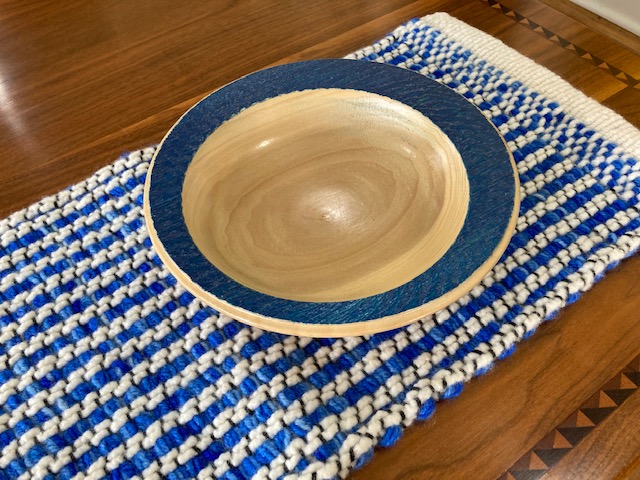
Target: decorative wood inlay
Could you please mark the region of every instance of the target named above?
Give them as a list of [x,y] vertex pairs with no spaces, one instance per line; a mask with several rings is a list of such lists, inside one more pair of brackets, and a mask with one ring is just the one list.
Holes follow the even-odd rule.
[[536,444],[533,448],[519,459],[505,472],[500,476],[498,480],[539,480],[546,476],[549,470],[585,438],[602,422],[616,410],[633,394],[637,392],[640,387],[640,355],[626,367],[606,383],[574,412]]
[[526,27],[550,41],[579,57],[600,68],[625,84],[635,88],[640,89],[640,79],[636,78],[632,75],[625,72],[584,49],[574,43],[531,20],[525,16],[506,6],[497,0],[480,0],[514,21]]

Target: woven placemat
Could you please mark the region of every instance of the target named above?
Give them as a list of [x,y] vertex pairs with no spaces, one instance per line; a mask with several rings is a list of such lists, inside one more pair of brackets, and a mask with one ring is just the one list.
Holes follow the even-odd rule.
[[499,264],[471,293],[445,310],[405,328],[368,337],[321,339],[290,337],[247,327],[202,305],[176,283],[152,250],[142,217],[143,184],[153,148],[133,152],[80,183],[1,221],[0,305],[0,478],[43,477],[189,478],[339,478],[368,461],[375,445],[392,446],[407,425],[432,415],[436,400],[458,395],[464,382],[488,369],[543,322],[593,284],[609,268],[638,249],[640,181],[640,133],[620,117],[581,94],[559,78],[490,37],[442,13],[409,22],[384,39],[350,57],[393,64],[437,78],[475,103],[499,127],[515,157],[522,185],[522,206],[515,236]]

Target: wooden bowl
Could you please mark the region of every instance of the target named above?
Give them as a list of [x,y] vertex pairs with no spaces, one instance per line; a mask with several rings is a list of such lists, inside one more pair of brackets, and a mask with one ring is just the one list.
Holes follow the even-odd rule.
[[446,87],[419,74],[387,65],[349,60],[320,60],[283,65],[257,72],[221,88],[197,104],[180,119],[163,140],[150,166],[145,191],[145,215],[152,243],[165,265],[189,291],[216,309],[255,326],[284,333],[317,336],[335,336],[371,333],[403,326],[452,303],[478,283],[499,259],[513,231],[518,209],[518,184],[512,157],[494,127],[477,108]]

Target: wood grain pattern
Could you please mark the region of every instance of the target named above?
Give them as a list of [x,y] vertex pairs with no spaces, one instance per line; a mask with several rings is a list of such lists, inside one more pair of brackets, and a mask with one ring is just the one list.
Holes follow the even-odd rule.
[[[637,477],[640,473],[640,464],[637,460],[640,449],[640,417],[637,413],[640,409],[640,393],[636,388],[613,415],[612,413],[573,449],[548,471],[548,478],[553,479],[580,480],[593,480],[607,478],[630,478],[634,473]],[[623,394],[632,390],[628,384],[621,390]]]
[[[640,455],[637,457],[621,471],[616,475],[615,480],[636,480],[640,479]],[[610,440],[607,439],[607,443],[611,443]]]
[[[640,89],[640,72],[635,62],[636,56],[633,52],[621,50],[613,41],[586,34],[583,29],[576,31],[568,17],[557,17],[550,20],[545,20],[543,7],[538,1],[526,2],[519,0],[486,0],[490,6],[514,21],[585,61],[588,61],[620,81],[634,88]],[[562,35],[558,34],[559,31],[566,32]]]
[[[634,411],[640,407],[640,395],[637,395],[640,385],[640,355],[607,382],[585,402],[535,445],[532,449],[519,459],[501,476],[499,480],[515,480],[523,478],[539,479],[544,477],[570,479],[568,478],[583,479],[612,478],[619,471],[633,463],[634,456],[640,449],[640,438],[637,434],[640,424],[640,416],[633,418],[628,414],[619,414],[621,409]],[[608,439],[617,437],[622,439],[615,442],[623,447],[614,447]]]
[[469,202],[469,184],[462,158],[451,142],[436,125],[418,111],[392,99],[355,90],[319,89],[286,94],[253,105],[219,127],[200,147],[186,173],[182,207],[189,232],[203,255],[216,267],[241,284],[276,297],[309,302],[331,302],[353,300],[385,292],[410,281],[433,265],[450,248],[463,226]]
[[541,0],[542,2],[580,22],[596,32],[614,40],[620,44],[632,50],[637,54],[640,54],[640,38],[636,35],[611,22],[597,14],[568,0]]
[[[517,218],[519,189],[514,162],[495,126],[464,98],[441,85],[409,71],[380,64],[335,59],[303,62],[262,70],[230,84],[202,101],[175,125],[154,157],[145,190],[145,215],[152,242],[164,262],[185,287],[214,308],[253,325],[284,333],[327,337],[371,333],[396,328],[441,309],[471,290],[496,262],[508,243]],[[332,225],[320,234],[318,222],[299,221],[312,210],[309,199],[322,200],[323,192],[337,189],[360,205],[356,224]],[[447,242],[443,227],[457,226]],[[454,145],[463,162],[443,160],[454,155]],[[430,121],[447,133],[448,140],[435,130]],[[188,222],[184,221],[182,205],[188,205]],[[229,276],[212,267],[212,262],[227,270]],[[321,294],[332,301],[311,301]],[[363,95],[355,91],[375,91],[377,95]],[[297,210],[296,220],[291,220],[291,208]],[[422,213],[433,208],[432,219]],[[372,217],[366,211],[376,205]],[[353,234],[338,229],[360,230]],[[391,285],[379,280],[386,275]],[[463,193],[458,198],[447,191]],[[464,218],[460,235],[455,234]],[[235,236],[232,247],[227,236]],[[432,264],[446,250],[442,260]]]
[[[610,96],[625,88],[625,84],[611,75],[607,72],[596,67],[588,61],[577,56],[560,45],[550,41],[523,23],[517,22],[511,17],[502,13],[501,9],[491,7],[487,1],[479,0],[478,3],[472,2],[464,7],[455,8],[451,13],[471,25],[482,30],[496,33],[498,38],[514,49],[559,75],[578,89],[600,102],[604,101]],[[539,8],[545,7],[538,2]],[[593,68],[584,65],[590,63]]]
[[[571,82],[575,86],[640,126],[637,91],[604,69],[535,32],[482,1],[432,0],[417,1],[391,0],[383,2],[322,0],[317,2],[232,1],[222,2],[161,2],[4,2],[0,7],[0,38],[4,47],[0,67],[0,214],[4,215],[83,178],[125,151],[156,143],[187,108],[214,89],[242,75],[268,65],[302,59],[338,57],[380,38],[407,19],[443,10],[492,35]],[[470,383],[458,399],[440,404],[432,421],[412,426],[392,449],[377,452],[372,462],[352,477],[370,480],[398,478],[496,478],[640,352],[640,329],[636,313],[640,307],[640,257],[629,260],[520,347],[516,353],[485,376]],[[535,16],[535,22],[577,45],[609,45],[595,56],[639,79],[640,59],[627,49],[535,0],[523,0],[509,7]],[[594,452],[626,448],[625,436],[603,435],[594,445]],[[609,417],[622,425],[640,416],[640,409],[629,402]],[[640,466],[640,452],[635,452],[635,460],[618,472],[625,478],[633,478],[633,465]],[[602,466],[611,460],[603,455]]]
[[623,115],[628,120],[636,126],[640,126],[640,90],[636,89],[627,88],[622,91],[608,98],[603,104]]
[[[2,92],[0,141],[4,160],[15,167],[5,169],[0,186],[0,215],[5,215],[88,175],[125,151],[156,143],[187,108],[212,90],[250,72],[281,60],[287,56],[339,35],[409,4],[409,0],[394,0],[390,2],[348,2],[322,1],[309,5],[299,2],[187,2],[176,5],[170,2],[105,2],[67,2],[62,6],[35,6],[30,1],[0,5],[0,17],[3,27],[0,36],[6,52],[0,65]],[[372,32],[370,40],[386,33],[394,24],[389,22]]]

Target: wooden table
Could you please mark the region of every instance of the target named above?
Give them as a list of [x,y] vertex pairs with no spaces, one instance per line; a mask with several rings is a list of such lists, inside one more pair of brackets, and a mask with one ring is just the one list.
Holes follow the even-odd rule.
[[[183,111],[210,91],[242,75],[271,64],[322,57],[338,57],[380,38],[405,20],[437,11],[446,11],[496,37],[555,72],[602,103],[618,111],[634,124],[640,125],[640,56],[536,0],[423,0],[283,2],[261,1],[178,2],[141,0],[136,2],[94,1],[40,2],[7,2],[0,6],[0,35],[4,51],[0,61],[0,212],[3,216],[83,178],[126,151],[156,143]],[[504,478],[538,478],[546,472],[554,478],[609,478],[632,475],[640,466],[640,423],[639,361],[630,364],[625,375],[619,374],[640,352],[640,257],[628,260],[574,305],[568,308],[487,375],[468,384],[460,398],[440,404],[433,419],[410,428],[395,448],[379,450],[371,463],[353,475],[354,479],[496,478],[510,468]]]

